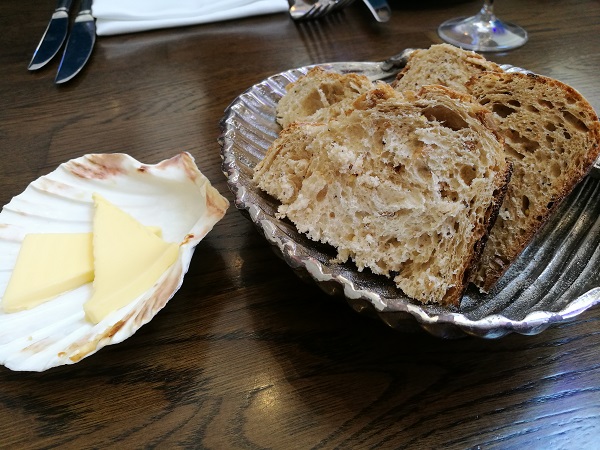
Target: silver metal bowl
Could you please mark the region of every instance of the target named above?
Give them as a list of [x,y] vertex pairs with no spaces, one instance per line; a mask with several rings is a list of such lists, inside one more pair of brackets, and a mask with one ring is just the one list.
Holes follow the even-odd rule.
[[[285,92],[285,86],[306,73],[313,66],[306,66],[276,74],[253,86],[236,98],[226,110],[221,125],[222,168],[235,199],[235,206],[252,221],[286,263],[302,278],[312,280],[328,294],[343,296],[353,310],[379,318],[393,328],[402,331],[424,330],[437,337],[456,338],[468,335],[486,338],[497,338],[513,332],[526,335],[537,334],[551,325],[572,320],[600,302],[600,201],[600,181],[589,175],[564,202],[504,276],[493,291],[483,296],[474,287],[469,288],[459,307],[453,308],[421,304],[410,299],[397,289],[392,281],[368,271],[359,272],[352,263],[332,263],[337,251],[333,248],[310,240],[298,231],[290,221],[276,219],[275,214],[279,203],[256,187],[252,180],[253,168],[262,158],[281,130],[274,117],[277,102]],[[389,62],[360,62],[319,64],[325,68],[343,73],[363,73],[373,79],[392,78],[399,66],[392,70]],[[504,70],[524,70],[504,65]]]

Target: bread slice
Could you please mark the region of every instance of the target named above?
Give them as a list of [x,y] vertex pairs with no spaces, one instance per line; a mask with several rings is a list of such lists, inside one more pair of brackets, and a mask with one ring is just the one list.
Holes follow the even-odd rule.
[[415,50],[411,55],[405,67],[397,76],[392,85],[397,91],[412,90],[418,90],[421,86],[433,84],[442,85],[459,92],[468,93],[466,86],[471,77],[488,71],[501,72],[501,67],[475,52],[464,50],[448,44],[438,44],[425,49]]
[[485,292],[489,290],[531,240],[535,233],[561,201],[590,170],[600,151],[600,123],[591,105],[574,89],[556,80],[532,74],[514,73],[485,73],[472,78],[466,87],[480,102],[494,112],[499,128],[505,139],[505,150],[507,157],[513,164],[514,170],[507,194],[473,280]]
[[[322,124],[316,123],[306,123],[301,125],[297,123],[292,123],[281,131],[278,139],[271,145],[263,159],[254,168],[253,180],[263,190],[274,196],[284,204],[289,204],[296,199],[305,177],[315,148],[310,145],[314,139],[314,135],[322,130]],[[298,133],[297,129],[302,126],[302,131]]]
[[361,271],[368,267],[374,273],[389,276],[406,295],[420,301],[457,305],[465,288],[470,269],[477,260],[490,225],[498,210],[510,172],[500,139],[492,128],[491,113],[465,96],[440,86],[425,87],[416,95],[402,96],[386,84],[356,98],[352,109],[326,123],[312,124],[297,123],[286,129],[270,148],[264,162],[257,167],[255,178],[257,185],[282,202],[279,215],[288,218],[311,239],[330,244],[337,248],[337,261],[344,262],[351,258]]
[[374,84],[365,76],[356,74],[340,74],[326,70],[317,66],[296,81],[286,86],[286,93],[279,101],[276,109],[277,121],[284,128],[294,122],[319,122],[339,114],[359,95],[374,88]]

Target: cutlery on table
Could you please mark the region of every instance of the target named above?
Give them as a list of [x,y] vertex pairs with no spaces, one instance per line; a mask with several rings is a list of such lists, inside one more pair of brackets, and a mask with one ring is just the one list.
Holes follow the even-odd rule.
[[353,2],[355,0],[291,0],[290,3],[289,14],[293,20],[312,20],[320,18],[328,14],[338,10]]
[[31,61],[28,67],[31,71],[36,70],[44,66],[54,57],[61,47],[67,35],[69,22],[68,14],[71,6],[72,0],[58,0],[57,6],[53,13],[46,29],[35,51]]
[[81,0],[80,9],[75,19],[59,66],[57,75],[55,79],[55,83],[60,84],[68,81],[80,72],[90,57],[95,42],[96,34],[95,20],[91,13],[92,0]]
[[[353,2],[355,0],[290,0],[290,4],[289,13],[293,20],[312,20],[320,18],[328,14],[339,10]],[[386,0],[363,0],[377,21],[382,22],[387,22],[391,16],[391,10]]]

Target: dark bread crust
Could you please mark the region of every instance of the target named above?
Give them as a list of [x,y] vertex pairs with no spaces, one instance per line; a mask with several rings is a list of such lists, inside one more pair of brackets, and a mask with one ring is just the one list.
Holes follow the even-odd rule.
[[479,262],[491,231],[499,213],[502,204],[505,197],[512,174],[512,164],[508,163],[503,174],[500,174],[497,180],[497,187],[494,193],[493,201],[488,208],[486,212],[482,227],[485,231],[481,236],[474,244],[471,258],[465,267],[461,285],[454,289],[449,290],[441,303],[445,305],[452,305],[458,307],[463,296],[468,286],[473,273],[477,270]]
[[[493,229],[478,270],[473,279],[483,292],[488,292],[528,244],[564,199],[589,172],[600,152],[600,123],[593,109],[580,93],[571,87],[554,79],[534,74],[490,72],[473,77],[466,86],[480,103],[495,111],[500,131],[504,135],[507,158],[514,164],[515,170],[497,225]],[[526,200],[526,205],[521,205],[522,212],[516,205]]]
[[486,231],[479,241],[476,242],[474,246],[474,252],[472,261],[468,271],[465,272],[463,289],[459,298],[455,304],[458,306],[460,299],[464,293],[474,272],[477,271],[484,249],[492,229],[496,221],[502,204],[507,193],[509,184],[513,173],[513,163],[507,162],[506,170],[499,182],[499,186],[494,192],[494,201],[487,210],[485,222],[486,226]]

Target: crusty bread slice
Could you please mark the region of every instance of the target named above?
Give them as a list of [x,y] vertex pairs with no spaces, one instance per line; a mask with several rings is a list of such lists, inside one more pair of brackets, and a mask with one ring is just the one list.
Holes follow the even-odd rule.
[[532,74],[514,73],[486,73],[472,78],[467,87],[480,103],[494,112],[505,141],[505,150],[507,157],[514,165],[514,170],[507,194],[473,280],[484,292],[490,289],[529,242],[559,203],[590,170],[600,151],[600,123],[591,105],[574,89],[556,80]]
[[458,92],[467,93],[466,84],[472,76],[489,71],[498,72],[503,70],[497,65],[475,52],[464,50],[448,44],[437,44],[425,49],[415,50],[411,55],[405,67],[397,76],[392,85],[397,91],[412,90],[418,90],[421,86],[433,84],[446,86]]
[[319,122],[332,117],[342,112],[359,95],[374,88],[374,84],[365,76],[356,74],[340,74],[326,70],[317,66],[295,81],[286,86],[286,93],[279,101],[276,109],[277,121],[283,128],[294,122]]
[[293,202],[298,194],[312,158],[314,148],[309,144],[314,140],[314,135],[320,131],[322,124],[316,123],[302,123],[303,128],[301,134],[295,130],[302,125],[293,123],[281,131],[279,137],[270,147],[264,158],[254,168],[253,179],[261,189],[271,194],[284,204]]
[[[393,277],[396,284],[406,295],[420,301],[457,305],[465,288],[469,272],[477,258],[502,198],[510,172],[504,156],[501,140],[491,127],[490,111],[473,102],[472,98],[439,86],[424,87],[417,95],[402,96],[386,84],[355,99],[352,109],[325,124],[295,124],[284,131],[271,147],[264,161],[255,171],[255,180],[260,187],[282,202],[279,211],[281,217],[285,216],[312,239],[330,244],[337,248],[339,262],[352,258],[360,271],[367,267],[374,273]],[[289,159],[303,164],[288,164]]]

